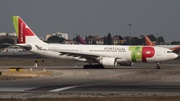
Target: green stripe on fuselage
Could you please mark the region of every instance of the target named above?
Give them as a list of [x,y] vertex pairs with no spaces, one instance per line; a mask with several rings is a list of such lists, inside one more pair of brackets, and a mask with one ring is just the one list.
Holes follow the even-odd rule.
[[138,60],[142,60],[142,47],[140,46],[130,46],[129,49],[130,52],[131,50],[131,58],[132,62],[136,62]]

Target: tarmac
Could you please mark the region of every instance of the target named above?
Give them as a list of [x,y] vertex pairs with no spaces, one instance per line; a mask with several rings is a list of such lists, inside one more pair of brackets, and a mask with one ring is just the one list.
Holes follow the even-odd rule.
[[[26,78],[14,80],[0,80],[0,98],[31,98],[38,97],[42,98],[47,97],[70,97],[81,96],[85,97],[94,96],[106,96],[110,95],[117,96],[121,95],[128,96],[137,95],[135,96],[150,95],[162,95],[169,96],[174,95],[179,96],[180,88],[180,60],[176,60],[164,62],[163,61],[161,65],[161,69],[155,69],[156,63],[136,63],[132,66],[105,67],[105,69],[83,69],[83,65],[86,63],[75,62],[65,63],[59,60],[60,61],[52,61],[51,66],[50,64],[46,65],[42,63],[37,66],[33,68],[31,72],[30,69],[33,65],[29,65],[21,63],[21,64],[15,66],[12,64],[8,66],[6,65],[0,64],[0,71],[4,71],[7,72],[10,67],[22,67],[25,69],[20,73],[16,72],[17,76],[22,76],[23,72],[25,74],[33,73],[36,74],[44,72],[45,73],[47,72],[51,75],[37,75],[30,78]],[[53,65],[54,62],[63,63],[62,65],[59,64]],[[7,59],[3,59],[4,62]],[[10,72],[8,75],[12,73]]]

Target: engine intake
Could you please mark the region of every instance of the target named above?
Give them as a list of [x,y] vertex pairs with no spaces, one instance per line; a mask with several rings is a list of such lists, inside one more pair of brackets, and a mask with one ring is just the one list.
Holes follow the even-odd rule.
[[101,64],[107,66],[116,66],[117,64],[117,62],[115,58],[111,58],[107,57],[108,58],[103,58],[98,62]]

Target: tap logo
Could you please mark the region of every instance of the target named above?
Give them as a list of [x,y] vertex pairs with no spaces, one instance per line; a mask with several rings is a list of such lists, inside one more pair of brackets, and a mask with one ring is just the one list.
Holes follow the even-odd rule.
[[21,23],[20,26],[20,37],[19,35],[20,39],[20,42],[24,42],[23,37],[23,23]]
[[17,22],[18,26],[18,42],[21,43],[26,43],[26,40],[27,36],[34,36],[35,34],[34,33],[27,25],[21,18],[18,18],[18,24]]
[[149,47],[137,46],[130,46],[129,49],[130,52],[131,50],[131,58],[133,62],[140,61],[147,62],[147,58],[152,58],[154,56],[155,52],[154,48],[153,47]]

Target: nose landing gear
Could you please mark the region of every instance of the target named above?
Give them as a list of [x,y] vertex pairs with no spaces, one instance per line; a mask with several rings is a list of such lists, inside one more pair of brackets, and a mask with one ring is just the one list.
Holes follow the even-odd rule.
[[158,62],[157,63],[156,69],[160,69],[161,68],[160,65],[162,63]]

